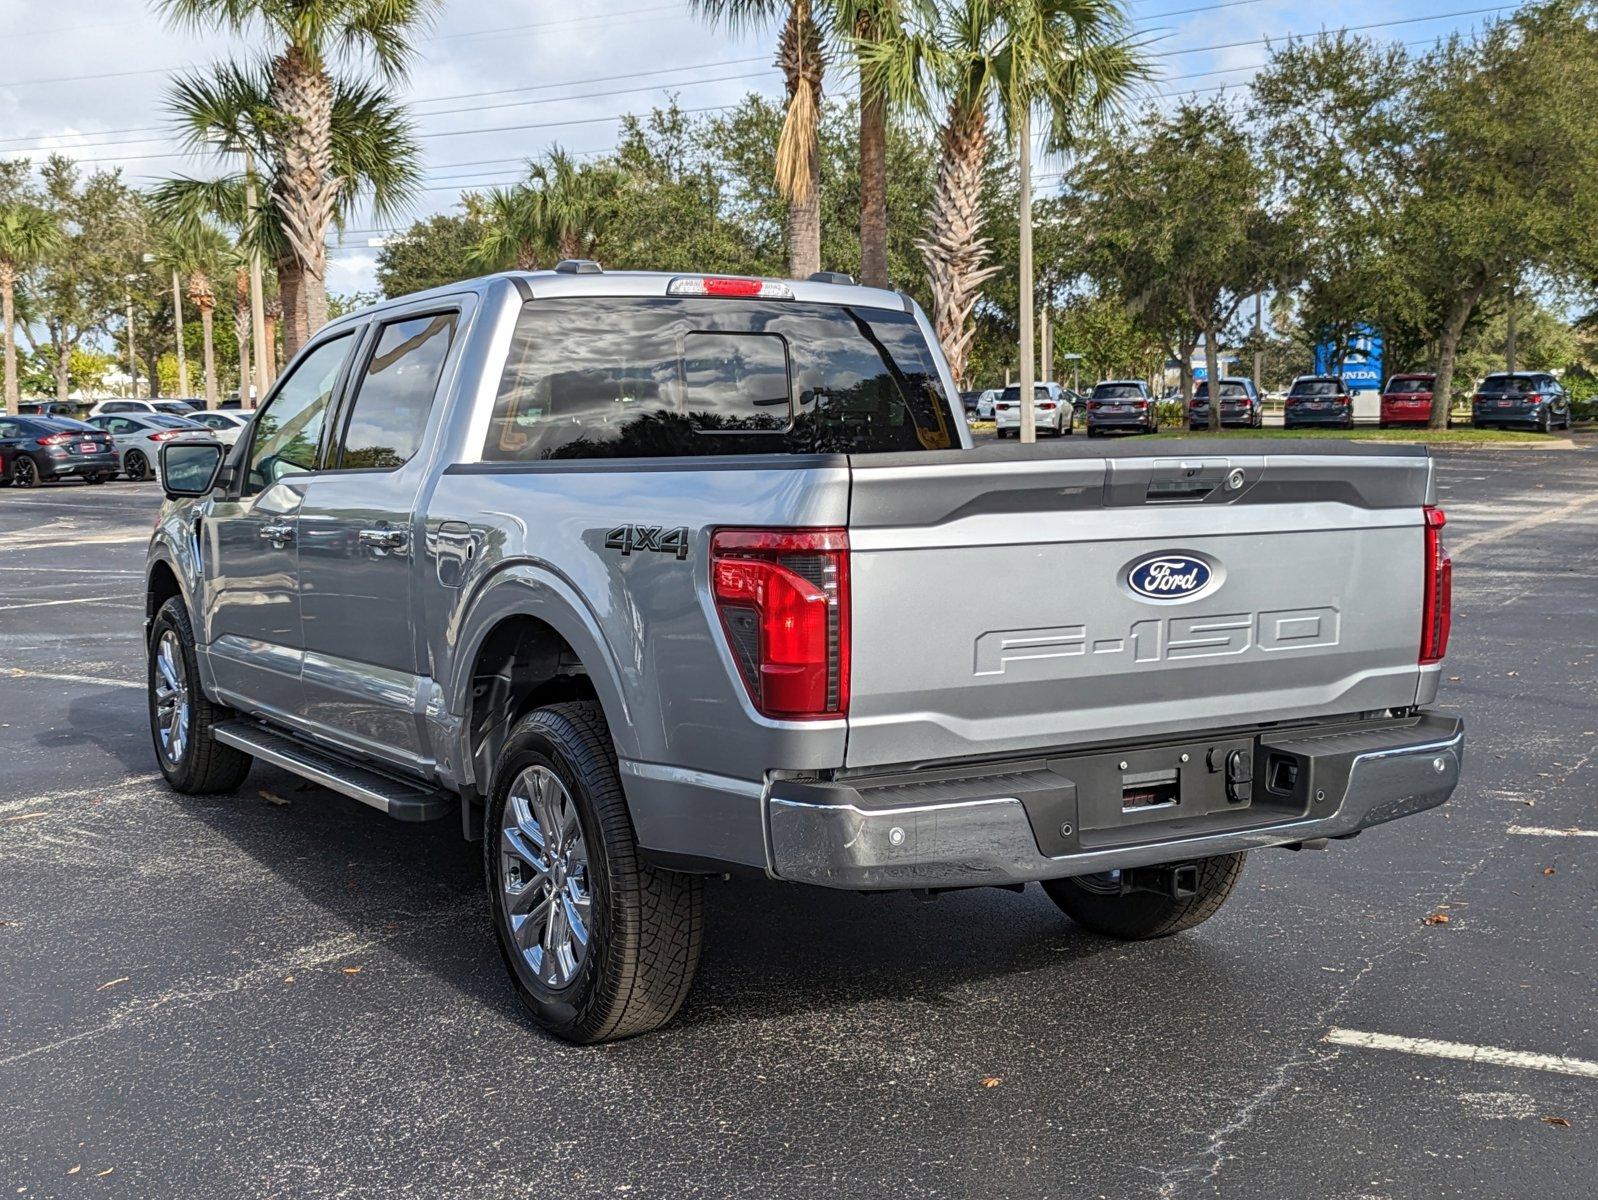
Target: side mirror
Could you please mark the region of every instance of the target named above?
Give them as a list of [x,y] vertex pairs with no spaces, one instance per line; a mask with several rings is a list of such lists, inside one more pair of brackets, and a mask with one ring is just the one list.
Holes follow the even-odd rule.
[[213,441],[169,442],[162,445],[160,452],[161,477],[164,493],[168,499],[192,498],[208,494],[213,488],[222,463],[224,449],[221,444]]

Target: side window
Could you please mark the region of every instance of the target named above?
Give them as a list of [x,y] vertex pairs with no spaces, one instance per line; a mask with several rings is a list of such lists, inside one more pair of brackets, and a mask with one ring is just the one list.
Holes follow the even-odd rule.
[[17,422],[0,419],[0,438],[9,438],[21,436],[21,430],[20,426]]
[[126,435],[138,432],[140,427],[137,423],[129,419],[121,417],[114,417],[107,422],[107,431],[114,435]]
[[348,469],[395,469],[407,462],[418,450],[458,321],[458,313],[429,314],[384,325],[370,361],[360,381],[342,443],[338,466]]
[[254,435],[246,463],[242,495],[255,495],[287,475],[313,470],[321,433],[341,369],[355,339],[345,333],[314,348],[287,377],[254,421]]

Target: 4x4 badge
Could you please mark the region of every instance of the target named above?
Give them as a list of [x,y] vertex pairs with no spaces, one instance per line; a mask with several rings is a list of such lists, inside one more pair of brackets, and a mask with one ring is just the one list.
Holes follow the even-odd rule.
[[619,550],[624,557],[636,552],[648,551],[672,554],[680,561],[687,558],[690,548],[688,527],[684,526],[667,529],[660,527],[633,525],[624,525],[613,529],[607,534],[605,548]]

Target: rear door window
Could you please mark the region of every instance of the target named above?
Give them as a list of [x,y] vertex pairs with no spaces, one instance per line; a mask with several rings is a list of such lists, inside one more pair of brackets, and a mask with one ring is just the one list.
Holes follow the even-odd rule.
[[904,312],[801,303],[660,298],[587,298],[532,301],[520,314],[483,450],[486,461],[775,453],[856,453],[948,448],[957,445],[933,358],[912,315]]
[[358,387],[335,466],[345,469],[396,469],[411,459],[420,445],[457,326],[458,312],[414,316],[384,325]]

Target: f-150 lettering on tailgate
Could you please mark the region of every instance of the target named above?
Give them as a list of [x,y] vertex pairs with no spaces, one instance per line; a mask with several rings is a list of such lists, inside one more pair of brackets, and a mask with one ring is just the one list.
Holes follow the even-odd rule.
[[1334,606],[1317,608],[1211,615],[1191,615],[1136,621],[1124,635],[1096,637],[1086,624],[984,632],[974,641],[974,676],[1001,676],[1027,664],[1040,664],[1025,673],[1033,677],[1054,673],[1065,675],[1081,673],[1076,664],[1116,657],[1131,665],[1241,655],[1249,652],[1278,653],[1337,646],[1340,632],[1340,613]]

